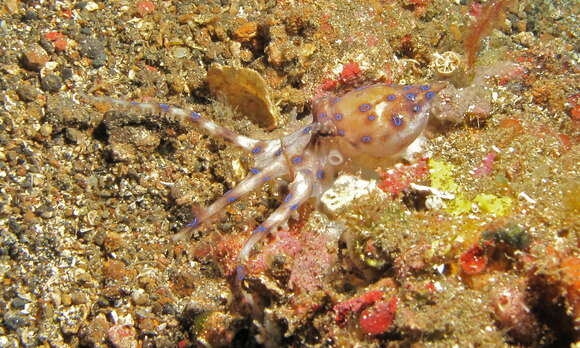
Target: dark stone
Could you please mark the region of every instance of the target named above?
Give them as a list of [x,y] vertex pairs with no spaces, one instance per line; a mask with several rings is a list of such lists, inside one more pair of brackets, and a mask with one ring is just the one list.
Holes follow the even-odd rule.
[[19,97],[22,101],[29,102],[36,100],[36,99],[38,95],[38,91],[35,87],[28,85],[20,85],[16,90],[16,92]]
[[60,90],[62,86],[62,80],[58,75],[52,74],[47,74],[41,81],[41,88],[46,91],[52,93],[56,92]]
[[30,324],[29,320],[25,317],[19,315],[11,314],[7,313],[4,318],[4,324],[8,329],[12,330],[16,330],[22,327],[27,326]]

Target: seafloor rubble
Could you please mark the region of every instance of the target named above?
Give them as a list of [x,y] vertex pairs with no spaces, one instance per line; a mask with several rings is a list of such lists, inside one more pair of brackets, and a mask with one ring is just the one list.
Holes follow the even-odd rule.
[[[33,1],[5,0],[0,6],[0,347],[160,347],[219,346],[422,347],[576,347],[580,338],[579,134],[578,7],[565,0],[474,1],[420,0],[314,1]],[[442,94],[417,162],[377,169],[376,178],[367,182],[355,176],[341,177],[319,204],[306,204],[287,225],[254,252],[241,288],[233,281],[239,251],[252,229],[273,212],[285,195],[287,183],[279,179],[227,208],[219,219],[196,232],[189,240],[173,241],[171,237],[193,218],[192,207],[207,205],[240,182],[252,164],[244,154],[190,126],[157,115],[122,112],[105,103],[88,104],[81,95],[105,95],[130,100],[168,103],[195,110],[243,134],[268,139],[305,122],[313,99],[375,82],[408,84],[443,80],[449,86]],[[471,49],[478,53],[474,67],[465,62]],[[501,5],[496,14],[487,9]]]

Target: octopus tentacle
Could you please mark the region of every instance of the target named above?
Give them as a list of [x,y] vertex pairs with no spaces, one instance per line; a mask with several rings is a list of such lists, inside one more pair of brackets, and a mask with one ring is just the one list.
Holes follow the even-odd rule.
[[264,169],[252,168],[249,175],[243,180],[233,189],[227,192],[208,207],[197,214],[193,221],[181,229],[178,233],[173,236],[173,240],[180,240],[190,235],[192,231],[196,229],[211,218],[222,211],[226,206],[231,204],[238,200],[246,194],[255,190],[266,182],[274,178],[284,175],[287,171],[287,169],[282,161],[275,161]]
[[240,252],[239,257],[240,262],[243,263],[248,260],[249,255],[255,244],[264,238],[269,232],[282,223],[288,220],[292,212],[296,210],[306,201],[310,198],[313,190],[314,182],[314,177],[312,171],[308,169],[302,169],[296,172],[293,182],[289,185],[289,192],[283,202],[263,223],[256,227],[251,236],[246,242]]
[[219,137],[247,151],[251,151],[257,147],[262,141],[238,134],[227,128],[219,125],[211,120],[205,118],[199,113],[176,107],[168,104],[156,103],[144,103],[132,102],[103,96],[95,97],[97,96],[82,95],[82,98],[87,100],[93,104],[101,102],[108,103],[118,106],[126,110],[131,110],[164,114],[173,119],[190,122],[203,129],[211,135]]

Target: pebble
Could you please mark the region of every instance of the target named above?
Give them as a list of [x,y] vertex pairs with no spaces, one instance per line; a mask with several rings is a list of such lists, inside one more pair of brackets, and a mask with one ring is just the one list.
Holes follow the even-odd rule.
[[117,348],[137,348],[136,332],[135,328],[131,326],[125,325],[115,325],[108,330],[108,338],[112,345]]
[[39,18],[35,11],[30,10],[27,10],[22,17],[22,21],[27,22],[36,20],[40,19]]
[[36,71],[40,71],[45,65],[49,61],[49,57],[46,51],[38,44],[34,44],[28,48],[23,52],[22,59],[22,63],[25,68],[31,70]]
[[48,74],[42,78],[41,83],[41,88],[45,91],[53,93],[57,92],[61,89],[62,85],[62,80],[58,75],[52,74]]
[[83,346],[98,347],[105,347],[104,343],[105,343],[110,325],[103,313],[99,313],[88,325],[82,327],[80,334],[81,342]]
[[149,301],[149,297],[147,293],[145,293],[143,289],[138,289],[132,292],[132,299],[135,305],[142,306],[146,305]]
[[77,292],[72,293],[71,298],[72,304],[76,305],[88,303],[88,297],[86,294],[77,291]]
[[16,92],[19,97],[22,101],[29,102],[33,101],[37,98],[39,93],[37,89],[35,87],[28,85],[20,85],[16,90]]
[[97,68],[104,65],[107,57],[105,52],[103,43],[93,38],[87,38],[81,42],[80,48],[80,52],[82,55],[92,59],[92,65]]
[[28,326],[30,323],[29,319],[23,316],[9,312],[5,314],[4,319],[4,324],[8,329],[12,330],[16,330],[23,327]]
[[73,128],[66,128],[65,131],[65,137],[68,142],[75,144],[79,144],[82,140],[84,136],[82,132],[77,129]]
[[25,300],[17,297],[11,303],[11,307],[18,310],[24,309],[28,301]]

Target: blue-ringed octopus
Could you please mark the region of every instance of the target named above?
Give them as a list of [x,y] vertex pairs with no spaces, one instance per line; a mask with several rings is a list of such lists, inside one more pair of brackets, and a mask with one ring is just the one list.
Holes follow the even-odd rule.
[[427,124],[431,101],[445,85],[440,83],[431,85],[406,86],[382,84],[375,84],[355,89],[341,95],[328,95],[314,101],[312,107],[312,122],[281,138],[269,140],[260,140],[241,135],[223,127],[195,112],[164,104],[131,102],[103,97],[87,97],[94,102],[108,102],[123,108],[165,114],[169,117],[189,122],[202,129],[211,135],[222,138],[248,152],[254,159],[254,164],[245,179],[208,207],[200,211],[191,223],[187,224],[176,236],[182,237],[199,228],[213,216],[223,211],[226,206],[237,201],[269,180],[283,176],[290,180],[289,192],[276,210],[254,229],[239,254],[240,266],[247,261],[254,246],[270,233],[275,233],[276,228],[288,220],[293,212],[311,198],[319,198],[333,183],[341,171],[349,171],[353,169],[371,169],[390,164],[399,159],[409,145],[420,136]]

